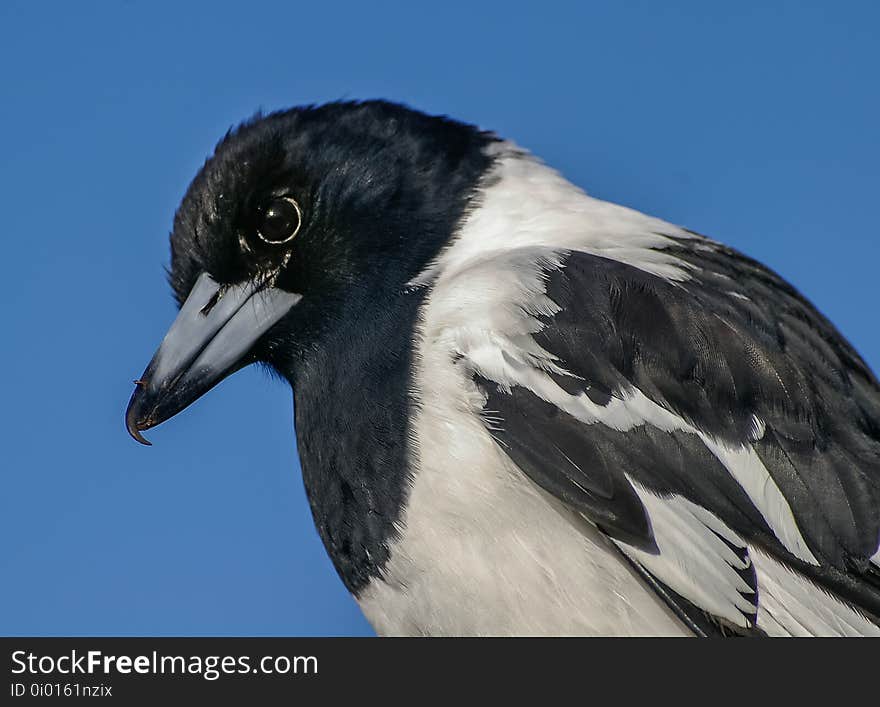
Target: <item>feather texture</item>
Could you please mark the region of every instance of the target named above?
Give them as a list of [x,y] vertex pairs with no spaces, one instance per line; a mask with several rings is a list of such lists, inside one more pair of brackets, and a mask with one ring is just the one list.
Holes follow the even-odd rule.
[[[567,515],[571,537],[583,539],[582,520],[607,537],[651,579],[678,614],[699,612],[724,630],[786,634],[878,634],[880,591],[866,568],[876,560],[880,538],[880,395],[876,379],[835,328],[790,286],[764,267],[714,242],[652,218],[588,197],[549,169],[508,145],[503,155],[457,239],[412,283],[432,288],[423,310],[420,332],[418,454],[413,491],[388,573],[403,583],[412,572],[393,562],[426,538],[414,530],[422,514],[436,517],[438,503],[473,509],[476,497],[500,503],[485,481],[518,488],[523,477],[538,486],[529,518],[542,507]],[[647,615],[644,595],[630,586],[614,599],[596,599],[595,578],[573,571],[576,586],[560,586],[559,577],[539,596],[568,615],[572,628],[602,631],[595,612],[614,610],[630,616],[627,632],[670,632],[667,618],[632,619],[633,606]],[[594,543],[581,549],[614,586],[607,547]],[[508,513],[484,509],[487,532],[496,534],[519,525]],[[578,565],[574,550],[555,535],[559,556],[542,566]],[[517,531],[544,546],[552,532],[545,513],[545,527]],[[503,553],[480,555],[487,567],[503,572]],[[433,438],[442,427],[463,434],[460,440]],[[581,597],[571,603],[546,596],[554,592]],[[497,632],[514,631],[499,619]],[[429,501],[422,489],[434,484]],[[474,531],[463,519],[461,533]]]

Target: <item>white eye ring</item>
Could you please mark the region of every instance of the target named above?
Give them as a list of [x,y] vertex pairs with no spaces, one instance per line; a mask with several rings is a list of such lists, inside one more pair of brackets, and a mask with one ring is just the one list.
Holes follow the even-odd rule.
[[298,233],[301,228],[303,219],[302,216],[302,211],[299,205],[295,199],[288,196],[273,199],[270,203],[270,207],[266,209],[266,213],[271,208],[271,204],[281,201],[285,202],[293,207],[296,212],[296,226],[290,234],[281,240],[274,240],[266,237],[259,228],[256,231],[257,236],[264,242],[273,246],[282,245],[291,241]]

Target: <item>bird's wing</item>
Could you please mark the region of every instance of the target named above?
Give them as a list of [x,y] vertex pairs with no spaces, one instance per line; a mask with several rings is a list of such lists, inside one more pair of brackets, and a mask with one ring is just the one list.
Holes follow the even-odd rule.
[[498,255],[459,273],[457,279],[479,285],[503,259],[508,273],[522,274],[501,286],[518,291],[507,309],[484,310],[456,334],[456,356],[480,396],[484,423],[507,455],[531,480],[597,525],[675,610],[699,633],[719,628],[741,632],[862,634],[876,630],[880,613],[880,391],[872,372],[833,326],[787,283],[763,266],[711,240],[671,239],[664,255],[675,258],[688,275],[676,281],[593,253],[532,248]]

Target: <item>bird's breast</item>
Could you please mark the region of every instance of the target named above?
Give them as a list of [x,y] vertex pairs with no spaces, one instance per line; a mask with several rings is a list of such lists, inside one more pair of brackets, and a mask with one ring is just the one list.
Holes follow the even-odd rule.
[[474,410],[476,392],[441,347],[421,341],[414,383],[421,399],[413,419],[413,476],[399,524],[401,531],[389,544],[389,556],[381,577],[374,578],[356,595],[362,610],[380,635],[687,635],[687,630],[639,579],[602,534],[535,486],[502,454]]

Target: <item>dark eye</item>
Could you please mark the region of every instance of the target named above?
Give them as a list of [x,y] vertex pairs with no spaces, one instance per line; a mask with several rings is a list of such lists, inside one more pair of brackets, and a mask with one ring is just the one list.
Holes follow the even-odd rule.
[[282,244],[291,240],[297,233],[301,225],[302,214],[299,205],[292,197],[281,197],[268,202],[261,212],[257,232],[258,236],[265,242],[274,245]]

